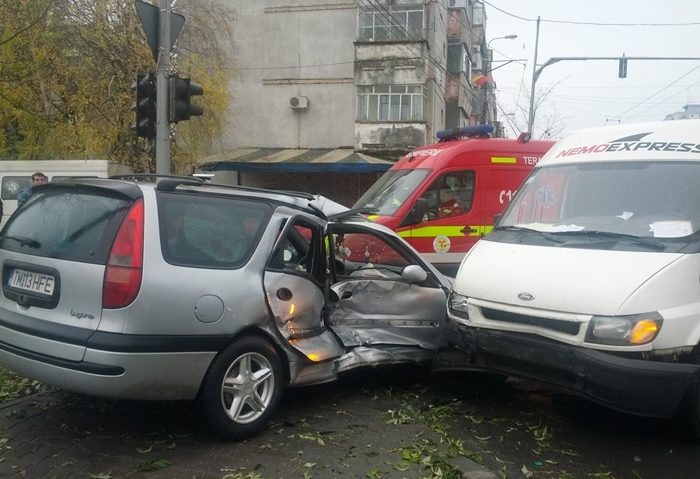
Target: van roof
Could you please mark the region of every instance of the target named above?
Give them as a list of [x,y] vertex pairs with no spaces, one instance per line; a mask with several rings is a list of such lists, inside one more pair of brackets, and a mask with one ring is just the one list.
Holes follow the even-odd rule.
[[600,161],[621,161],[660,160],[677,161],[700,160],[700,140],[697,135],[700,130],[700,119],[693,119],[616,125],[580,130],[558,141],[536,166],[541,167],[546,165]]
[[551,141],[539,140],[524,142],[515,139],[497,138],[480,138],[458,139],[440,142],[419,147],[402,157],[393,168],[434,168],[443,164],[459,154],[480,151],[486,151],[492,155],[469,157],[469,163],[474,165],[483,164],[491,164],[490,156],[503,156],[529,154],[541,156],[555,143]]

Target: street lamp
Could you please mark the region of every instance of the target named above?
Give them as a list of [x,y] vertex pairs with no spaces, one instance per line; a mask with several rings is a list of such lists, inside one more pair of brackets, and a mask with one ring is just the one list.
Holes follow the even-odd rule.
[[[516,34],[509,34],[504,36],[492,38],[487,44],[486,54],[488,55],[488,70],[484,69],[484,75],[488,74],[494,70],[494,68],[491,68],[491,63],[493,59],[493,53],[491,49],[490,50],[490,45],[493,41],[501,39],[507,39],[512,40],[517,38],[519,36]],[[489,99],[490,91],[494,89],[487,87],[484,91],[483,106],[484,104],[484,111],[483,115],[485,120],[486,120],[492,117],[488,114],[489,106]],[[495,111],[493,113],[493,121],[495,121],[497,115]]]
[[510,40],[518,38],[518,35],[516,34],[509,34],[509,35],[498,37],[496,37],[490,40],[487,44],[487,49],[489,48],[491,43],[496,40],[501,39],[508,39]]

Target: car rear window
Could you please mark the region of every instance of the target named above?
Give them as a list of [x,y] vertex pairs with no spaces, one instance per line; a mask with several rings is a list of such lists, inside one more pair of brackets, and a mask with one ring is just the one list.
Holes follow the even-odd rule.
[[102,191],[76,188],[53,188],[49,190],[37,191],[25,205],[14,214],[4,229],[0,242],[0,248],[33,255],[89,263],[104,264],[118,227],[131,204],[131,200],[106,190]]
[[267,203],[242,199],[177,192],[158,194],[158,204],[161,244],[164,258],[170,263],[185,266],[211,268],[235,268],[244,264],[253,252],[271,215],[272,207]]

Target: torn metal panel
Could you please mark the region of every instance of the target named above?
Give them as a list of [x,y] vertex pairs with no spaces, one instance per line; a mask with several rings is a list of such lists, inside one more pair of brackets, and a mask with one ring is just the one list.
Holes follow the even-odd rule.
[[407,347],[381,348],[373,348],[357,347],[336,360],[334,362],[337,373],[346,372],[359,367],[409,363],[416,363],[421,364],[430,361],[434,355],[434,351]]
[[436,354],[433,350],[421,349],[409,346],[396,346],[394,347],[382,347],[378,348],[358,347],[353,349],[334,360],[316,363],[290,363],[290,385],[295,386],[318,384],[336,380],[340,374],[361,367],[411,363],[418,364],[428,364]]
[[442,327],[446,311],[444,292],[438,288],[428,288],[400,280],[382,279],[360,279],[345,281],[334,285],[332,289],[340,298],[328,318],[328,324],[339,337],[346,347],[384,344],[413,345],[431,349],[438,347],[442,339]]
[[[417,345],[424,347],[433,347],[437,345],[432,341],[420,342],[415,337],[415,333],[411,332],[405,333],[398,329],[391,330],[375,328],[373,329],[353,329],[352,326],[344,327],[338,327],[334,325],[332,328],[345,347],[363,346],[370,346],[376,344]],[[429,328],[434,326],[425,326]]]

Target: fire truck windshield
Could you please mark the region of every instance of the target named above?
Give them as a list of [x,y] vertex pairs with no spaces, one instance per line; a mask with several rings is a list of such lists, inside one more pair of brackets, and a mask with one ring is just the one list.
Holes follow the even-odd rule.
[[365,193],[354,205],[353,209],[366,207],[376,209],[378,215],[392,216],[398,210],[429,174],[431,170],[427,169],[401,169],[397,170],[389,170],[371,187]]

